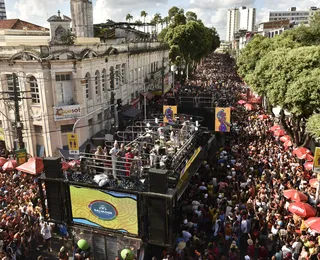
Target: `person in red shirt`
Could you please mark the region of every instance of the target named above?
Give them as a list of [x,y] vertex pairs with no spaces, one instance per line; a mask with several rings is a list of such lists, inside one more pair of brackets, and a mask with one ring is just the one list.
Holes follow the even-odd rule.
[[132,161],[134,157],[134,155],[131,150],[131,148],[130,146],[127,150],[127,153],[125,155],[125,159],[126,161],[125,166],[126,172],[126,176],[130,176],[130,172]]

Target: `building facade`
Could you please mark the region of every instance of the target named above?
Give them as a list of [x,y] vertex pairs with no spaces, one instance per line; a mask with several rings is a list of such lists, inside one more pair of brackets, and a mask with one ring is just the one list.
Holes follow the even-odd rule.
[[5,0],[0,0],[0,20],[2,20],[7,19],[6,12],[5,4]]
[[72,28],[74,33],[76,37],[93,37],[94,35],[93,18],[93,5],[91,0],[71,0],[70,5],[72,18]]
[[[29,98],[20,100],[20,113],[23,124],[23,136],[26,149],[32,156],[59,156],[59,150],[67,146],[67,133],[71,133],[74,124],[78,118],[83,117],[79,122],[76,129],[80,145],[97,133],[111,126],[113,119],[112,115],[114,104],[111,103],[111,95],[115,94],[115,100],[121,100],[123,104],[130,104],[134,100],[138,99],[144,90],[144,79],[149,78],[146,90],[152,90],[161,87],[152,83],[158,79],[152,77],[156,70],[162,67],[162,60],[166,60],[166,67],[168,60],[168,50],[156,41],[147,43],[133,43],[111,46],[105,44],[98,45],[56,46],[23,47],[17,48],[3,47],[0,51],[0,62],[1,80],[0,87],[1,91],[13,91],[13,73],[17,76],[16,83],[20,91],[30,91],[20,95]],[[11,100],[1,101],[0,107],[1,111],[0,119],[8,149],[15,149],[15,140],[14,113]]]
[[249,8],[242,6],[244,7],[229,9],[227,13],[227,28],[226,41],[232,42],[235,38],[235,34],[241,30],[252,32],[254,31],[256,18],[256,9],[254,8]]
[[239,30],[240,24],[240,16],[239,9],[237,8],[232,8],[234,9],[229,9],[227,13],[227,26],[226,41],[229,42],[234,40],[234,34]]
[[274,37],[281,34],[286,30],[290,29],[291,27],[290,20],[278,20],[276,21],[272,21],[268,22],[260,23],[257,30],[257,34],[259,34],[265,37],[273,38]]
[[291,23],[298,24],[308,24],[310,20],[310,19],[314,14],[315,12],[319,11],[319,8],[315,7],[310,7],[309,9],[305,10],[299,10],[298,11],[296,7],[292,7],[286,11],[273,11],[269,12],[269,21],[289,20],[290,20]]
[[251,32],[255,31],[254,30],[256,19],[256,10],[255,8],[251,8],[241,7],[240,9],[239,7],[240,19],[239,30],[245,30]]

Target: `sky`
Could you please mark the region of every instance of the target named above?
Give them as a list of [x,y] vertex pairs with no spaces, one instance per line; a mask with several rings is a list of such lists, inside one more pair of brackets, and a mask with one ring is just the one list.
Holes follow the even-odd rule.
[[[256,23],[268,21],[268,11],[277,10],[286,10],[293,6],[298,8],[298,10],[304,10],[312,6],[320,7],[320,0],[297,0],[293,1],[281,0],[92,0],[94,7],[94,23],[99,23],[104,22],[108,19],[118,22],[125,21],[125,16],[129,13],[134,17],[133,21],[141,19],[140,15],[141,11],[146,11],[148,14],[146,21],[152,19],[153,15],[158,12],[161,13],[162,17],[167,16],[168,11],[172,6],[176,6],[185,10],[185,12],[190,11],[194,11],[206,26],[214,26],[217,30],[222,40],[225,40],[226,30],[227,9],[242,6],[257,8],[257,19]],[[51,16],[57,13],[59,9],[63,15],[70,16],[70,0],[5,0],[8,19],[17,18],[43,26],[48,27],[47,19]]]

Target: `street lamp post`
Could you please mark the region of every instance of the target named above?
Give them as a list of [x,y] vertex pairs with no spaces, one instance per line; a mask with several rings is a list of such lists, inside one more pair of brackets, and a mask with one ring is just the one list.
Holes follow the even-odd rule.
[[175,82],[175,73],[177,69],[176,65],[171,65],[172,77],[172,84],[173,94],[174,96]]

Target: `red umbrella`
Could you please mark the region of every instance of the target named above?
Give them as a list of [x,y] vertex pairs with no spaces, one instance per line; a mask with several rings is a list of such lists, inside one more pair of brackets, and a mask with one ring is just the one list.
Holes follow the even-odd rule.
[[274,132],[274,136],[281,137],[279,136],[284,136],[286,133],[283,129],[279,129]]
[[313,156],[310,154],[306,154],[304,159],[308,162],[313,162],[314,160],[314,156]]
[[16,169],[22,172],[28,173],[34,175],[36,175],[42,172],[44,168],[43,159],[41,158],[36,157],[34,158],[29,159],[29,161],[17,167]]
[[11,160],[7,161],[3,166],[2,169],[5,171],[10,171],[14,170],[17,165],[17,164],[16,160]]
[[61,162],[62,166],[62,170],[68,170],[71,166],[66,162]]
[[289,203],[288,211],[289,211],[292,213],[304,218],[307,217],[314,217],[316,214],[316,210],[310,205],[306,203],[300,202]]
[[246,101],[242,100],[239,100],[237,103],[241,105],[246,104]]
[[318,182],[317,178],[312,178],[314,179],[310,179],[309,182],[310,186],[313,188],[317,188],[318,186]]
[[310,171],[313,169],[313,162],[305,162],[307,163],[303,163],[305,164],[303,165],[305,169],[305,170]]
[[270,118],[266,115],[259,115],[258,118],[262,120]]
[[282,128],[278,125],[275,125],[273,126],[268,130],[272,132],[273,132]]
[[307,154],[311,154],[310,155],[312,154],[310,150],[304,147],[299,147],[294,149],[292,154],[294,155],[300,159],[306,159]]
[[293,144],[291,140],[289,140],[285,142],[284,145],[286,147],[291,147]]
[[286,141],[291,140],[291,139],[289,135],[283,135],[285,136],[281,136],[279,140],[280,140],[280,141],[285,143]]
[[286,199],[291,199],[293,201],[308,201],[308,197],[306,195],[299,191],[292,189],[288,190],[285,190],[283,193],[284,197],[288,198]]
[[254,108],[252,104],[247,104],[249,103],[245,104],[244,106],[246,109],[246,110],[250,111],[254,109]]
[[304,223],[306,226],[312,230],[317,231],[315,232],[320,233],[320,218],[318,217],[310,217],[312,218],[308,218]]
[[7,161],[7,159],[3,157],[0,157],[0,166],[3,166]]

